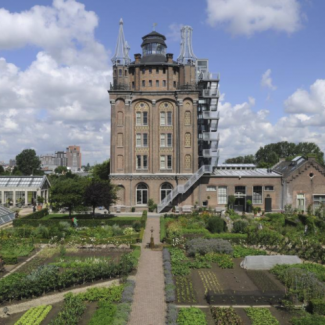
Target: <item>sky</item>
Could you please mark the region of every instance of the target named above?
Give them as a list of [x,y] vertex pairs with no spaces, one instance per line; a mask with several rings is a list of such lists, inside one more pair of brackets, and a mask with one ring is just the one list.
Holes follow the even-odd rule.
[[298,142],[302,141],[315,142],[325,152],[325,36],[325,0],[185,0],[171,1],[143,0],[139,1],[123,0],[118,1],[86,0],[0,0],[0,161],[8,162],[24,149],[33,148],[40,155],[62,150],[71,145],[80,145],[83,157],[82,163],[99,163],[109,158],[110,148],[110,105],[107,90],[112,79],[111,57],[114,53],[119,27],[119,19],[123,17],[125,37],[131,47],[130,56],[140,52],[141,37],[153,30],[153,23],[157,23],[156,31],[167,36],[168,51],[178,57],[180,49],[180,29],[182,25],[190,25],[193,29],[193,47],[196,57],[209,59],[209,71],[221,75],[220,88],[221,96],[219,104],[220,161],[240,155],[253,154],[262,146],[272,142],[285,141]]

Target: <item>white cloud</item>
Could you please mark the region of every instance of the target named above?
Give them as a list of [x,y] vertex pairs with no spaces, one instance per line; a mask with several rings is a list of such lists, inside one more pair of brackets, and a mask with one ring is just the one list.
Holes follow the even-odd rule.
[[0,57],[0,118],[1,122],[0,143],[9,145],[0,146],[0,154],[1,160],[8,160],[16,156],[21,150],[33,147],[40,154],[50,153],[58,150],[63,150],[69,145],[76,144],[81,146],[84,162],[102,161],[109,157],[110,115],[109,98],[107,92],[112,73],[111,68],[108,64],[108,55],[103,45],[97,42],[94,37],[94,31],[98,24],[98,18],[95,13],[86,10],[84,5],[73,0],[54,0],[52,6],[36,6],[27,11],[19,13],[12,13],[0,8],[0,49],[16,49],[24,53],[21,48],[30,45],[36,46],[40,50],[32,63],[24,70]]
[[261,82],[261,86],[267,88],[269,88],[271,90],[275,90],[277,88],[273,83],[271,76],[271,69],[268,69],[262,76]]
[[303,89],[299,89],[285,101],[285,111],[288,113],[320,113],[325,111],[325,80],[319,79],[314,84],[310,86],[310,91]]
[[232,35],[243,35],[250,36],[255,33],[262,32],[269,30],[273,30],[290,34],[300,29],[301,25],[301,18],[300,6],[298,0],[207,0],[207,11],[208,17],[207,22],[212,26],[220,24],[224,26]]
[[[269,111],[262,109],[256,111],[255,106],[255,99],[249,98],[247,102],[235,105],[225,101],[225,95],[221,96],[219,105],[220,117],[219,129],[220,135],[220,141],[221,161],[231,157],[235,157],[241,155],[254,154],[260,147],[270,143],[281,141],[298,142],[313,142],[319,145],[322,151],[325,151],[325,80],[317,80],[310,88],[310,93],[299,89],[285,101],[285,107],[290,107],[287,111],[288,115],[280,118],[275,123],[271,123],[268,117]],[[308,101],[315,105],[309,106]],[[308,107],[303,105],[307,101]],[[299,95],[303,92],[304,96]],[[309,107],[313,107],[312,111]]]

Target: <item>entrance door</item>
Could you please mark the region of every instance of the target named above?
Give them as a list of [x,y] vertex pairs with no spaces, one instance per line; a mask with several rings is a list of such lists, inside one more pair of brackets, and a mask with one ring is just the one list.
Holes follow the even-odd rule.
[[301,211],[305,212],[305,195],[303,194],[297,194],[297,202],[296,206],[299,211]]
[[266,198],[265,199],[265,212],[272,212],[272,198],[268,197]]
[[243,198],[236,198],[236,200],[234,206],[234,210],[240,212],[246,211],[245,210],[245,197],[241,197]]

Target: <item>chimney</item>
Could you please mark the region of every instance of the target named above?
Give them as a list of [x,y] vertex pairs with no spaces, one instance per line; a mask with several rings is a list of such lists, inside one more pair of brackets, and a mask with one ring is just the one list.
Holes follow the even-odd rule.
[[135,54],[134,56],[136,65],[138,63],[140,63],[141,59],[141,54]]
[[171,53],[167,53],[166,58],[167,56],[167,62],[169,63],[173,63],[173,54]]

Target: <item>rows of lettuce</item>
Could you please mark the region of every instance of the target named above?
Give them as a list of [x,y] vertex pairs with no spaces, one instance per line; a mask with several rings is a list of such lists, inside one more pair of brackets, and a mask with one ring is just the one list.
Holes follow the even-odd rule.
[[59,312],[50,314],[53,305],[38,306],[32,308],[25,312],[15,324],[16,325],[34,324],[35,325],[40,324],[51,316],[49,325],[77,325],[86,315],[89,303],[96,303],[96,311],[87,317],[91,319],[86,323],[89,325],[127,325],[132,304],[135,284],[133,280],[129,280],[124,283],[106,288],[96,288],[88,289],[85,293],[75,294],[69,293],[65,296],[63,305]]
[[[55,222],[44,225],[40,216],[47,216],[47,209],[43,210],[30,215],[23,219],[14,221],[25,221],[22,223],[15,223],[13,228],[10,228],[0,231],[0,255],[5,264],[17,264],[20,257],[27,257],[34,251],[36,246],[40,243],[63,243],[72,245],[93,244],[91,245],[106,244],[118,245],[123,244],[131,244],[142,241],[145,226],[147,218],[147,213],[145,210],[141,218],[131,217],[114,217],[103,219],[104,224],[96,222],[102,219],[96,219],[95,225],[93,219],[88,215],[84,215],[78,227],[74,227],[70,221],[62,221],[56,218]],[[52,221],[50,219],[44,221]]]

